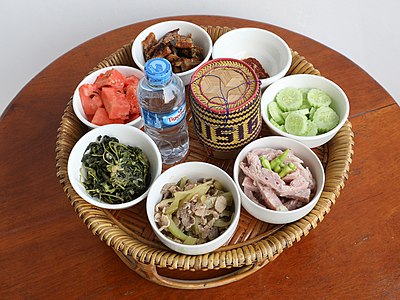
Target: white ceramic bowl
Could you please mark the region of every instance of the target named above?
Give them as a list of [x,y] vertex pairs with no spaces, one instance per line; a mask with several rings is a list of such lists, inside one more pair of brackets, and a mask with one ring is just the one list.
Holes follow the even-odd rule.
[[[85,77],[79,84],[75,90],[73,96],[72,105],[73,103],[73,109],[79,120],[92,129],[95,128],[102,127],[92,123],[88,120],[83,108],[79,93],[79,87],[84,84],[93,84],[98,76],[104,73],[108,70],[115,69],[122,73],[123,75],[128,76],[133,75],[140,79],[144,76],[143,72],[135,68],[128,66],[109,66],[111,67],[106,67],[93,72]],[[125,125],[133,126],[139,128],[143,127],[143,121],[141,117],[139,117],[134,120],[128,123],[124,124]]]
[[151,179],[149,187],[161,173],[162,165],[161,155],[156,145],[151,138],[142,131],[134,127],[120,124],[109,124],[91,130],[81,137],[74,146],[70,154],[68,161],[68,176],[72,186],[81,198],[94,205],[102,208],[111,209],[122,209],[130,207],[145,199],[149,191],[149,189],[139,197],[128,202],[120,204],[111,204],[102,202],[98,199],[89,195],[86,191],[85,187],[81,184],[81,169],[82,165],[81,160],[89,143],[95,141],[99,135],[106,135],[118,138],[119,142],[124,144],[141,148],[148,158],[150,162]]
[[[326,143],[334,137],[347,120],[350,108],[348,98],[342,89],[335,83],[321,76],[306,74],[298,74],[285,77],[270,85],[264,92],[261,99],[261,112],[263,120],[274,134],[283,136],[294,139],[301,142],[311,148],[317,147]],[[335,110],[339,117],[339,124],[331,130],[325,133],[314,136],[298,136],[284,132],[276,127],[270,122],[267,108],[268,104],[274,101],[276,94],[286,87],[307,88],[317,88],[322,90],[328,94],[332,99],[331,107]]]
[[191,77],[195,70],[197,70],[202,63],[208,61],[211,55],[212,47],[212,40],[208,33],[201,27],[192,23],[184,21],[167,21],[152,25],[141,32],[134,40],[132,46],[132,57],[137,66],[142,70],[144,70],[145,60],[143,53],[142,41],[147,37],[149,33],[153,32],[158,40],[170,31],[179,28],[179,34],[184,35],[192,34],[194,44],[202,48],[204,58],[201,64],[193,68],[184,72],[176,73],[176,75],[182,79],[184,85],[189,85]]
[[[247,145],[238,155],[234,164],[234,182],[238,185],[242,201],[242,205],[246,210],[250,214],[258,219],[271,224],[283,224],[293,222],[305,216],[311,211],[318,201],[323,190],[325,182],[325,175],[323,167],[320,161],[313,151],[303,144],[297,141],[283,137],[272,136],[258,139]],[[243,161],[249,151],[259,148],[267,148],[279,149],[283,151],[289,148],[293,151],[295,155],[304,161],[303,166],[308,167],[316,181],[316,189],[315,196],[304,206],[294,210],[288,211],[277,211],[269,209],[251,200],[244,194],[241,183],[242,172],[238,164]]]
[[220,58],[230,58],[243,59],[249,57],[255,57],[261,64],[270,77],[265,79],[261,79],[261,89],[265,89],[268,85],[285,76],[291,65],[292,57],[290,49],[284,40],[277,35],[269,31],[257,28],[240,28],[228,32],[219,37],[213,46],[212,57],[213,59]]
[[[173,166],[160,175],[151,187],[147,199],[146,208],[149,221],[153,230],[162,243],[171,249],[177,252],[190,255],[197,255],[211,252],[217,249],[227,242],[234,233],[239,221],[241,205],[239,191],[236,185],[230,176],[223,170],[211,164],[200,162],[188,162]],[[167,183],[174,183],[180,181],[178,180],[185,176],[190,179],[195,180],[203,178],[213,178],[218,180],[223,184],[224,188],[232,193],[235,205],[235,214],[232,222],[225,232],[215,239],[204,244],[192,245],[186,245],[175,242],[166,237],[158,228],[154,219],[154,212],[156,204],[162,200],[161,188]]]

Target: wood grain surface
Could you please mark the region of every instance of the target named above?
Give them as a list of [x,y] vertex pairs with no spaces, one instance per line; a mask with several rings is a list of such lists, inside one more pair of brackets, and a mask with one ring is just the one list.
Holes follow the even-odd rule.
[[[260,22],[219,16],[180,16],[137,23],[103,34],[73,49],[53,62],[26,85],[14,99],[0,120],[0,299],[195,299],[202,296],[211,299],[339,299],[400,299],[400,170],[398,159],[400,152],[400,108],[385,90],[363,70],[344,56],[325,46],[304,36]],[[98,62],[131,40],[142,30],[150,25],[168,19],[181,19],[201,25],[236,27],[260,27],[271,31],[283,37],[291,48],[299,52],[319,70],[321,74],[341,86],[348,96],[351,106],[350,117],[355,135],[354,154],[348,181],[331,212],[315,230],[281,254],[277,259],[247,278],[228,285],[208,290],[180,290],[162,287],[143,279],[124,264],[109,246],[92,235],[74,211],[56,176],[55,159],[55,144],[58,126],[64,109],[78,83]]]

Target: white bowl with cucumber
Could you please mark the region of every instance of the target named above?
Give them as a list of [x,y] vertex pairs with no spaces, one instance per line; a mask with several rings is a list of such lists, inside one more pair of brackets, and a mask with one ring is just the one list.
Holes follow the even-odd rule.
[[347,120],[350,108],[348,98],[342,89],[335,83],[321,76],[306,74],[298,74],[285,77],[272,84],[264,91],[261,101],[261,111],[263,119],[273,133],[279,135],[291,138],[299,141],[311,148],[317,147],[326,143],[333,138]]

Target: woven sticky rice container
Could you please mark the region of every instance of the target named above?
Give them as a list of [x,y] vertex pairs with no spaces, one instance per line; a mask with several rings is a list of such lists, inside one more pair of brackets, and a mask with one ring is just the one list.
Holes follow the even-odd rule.
[[242,148],[257,137],[261,129],[262,125],[260,106],[260,83],[254,71],[246,64],[240,60],[223,58],[211,60],[200,67],[192,76],[189,90],[191,111],[194,128],[197,136],[207,150],[208,154],[214,157],[227,159],[235,157]]

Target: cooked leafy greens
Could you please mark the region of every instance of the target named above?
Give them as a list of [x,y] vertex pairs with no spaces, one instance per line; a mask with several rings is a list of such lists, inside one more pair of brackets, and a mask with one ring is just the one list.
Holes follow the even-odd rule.
[[147,157],[139,147],[134,147],[120,143],[116,137],[102,136],[98,136],[95,142],[91,142],[86,149],[81,161],[83,165],[81,171],[83,180],[82,183],[90,195],[104,202],[114,204],[124,203],[140,196],[146,191],[150,183],[151,176],[150,167],[150,163]]

